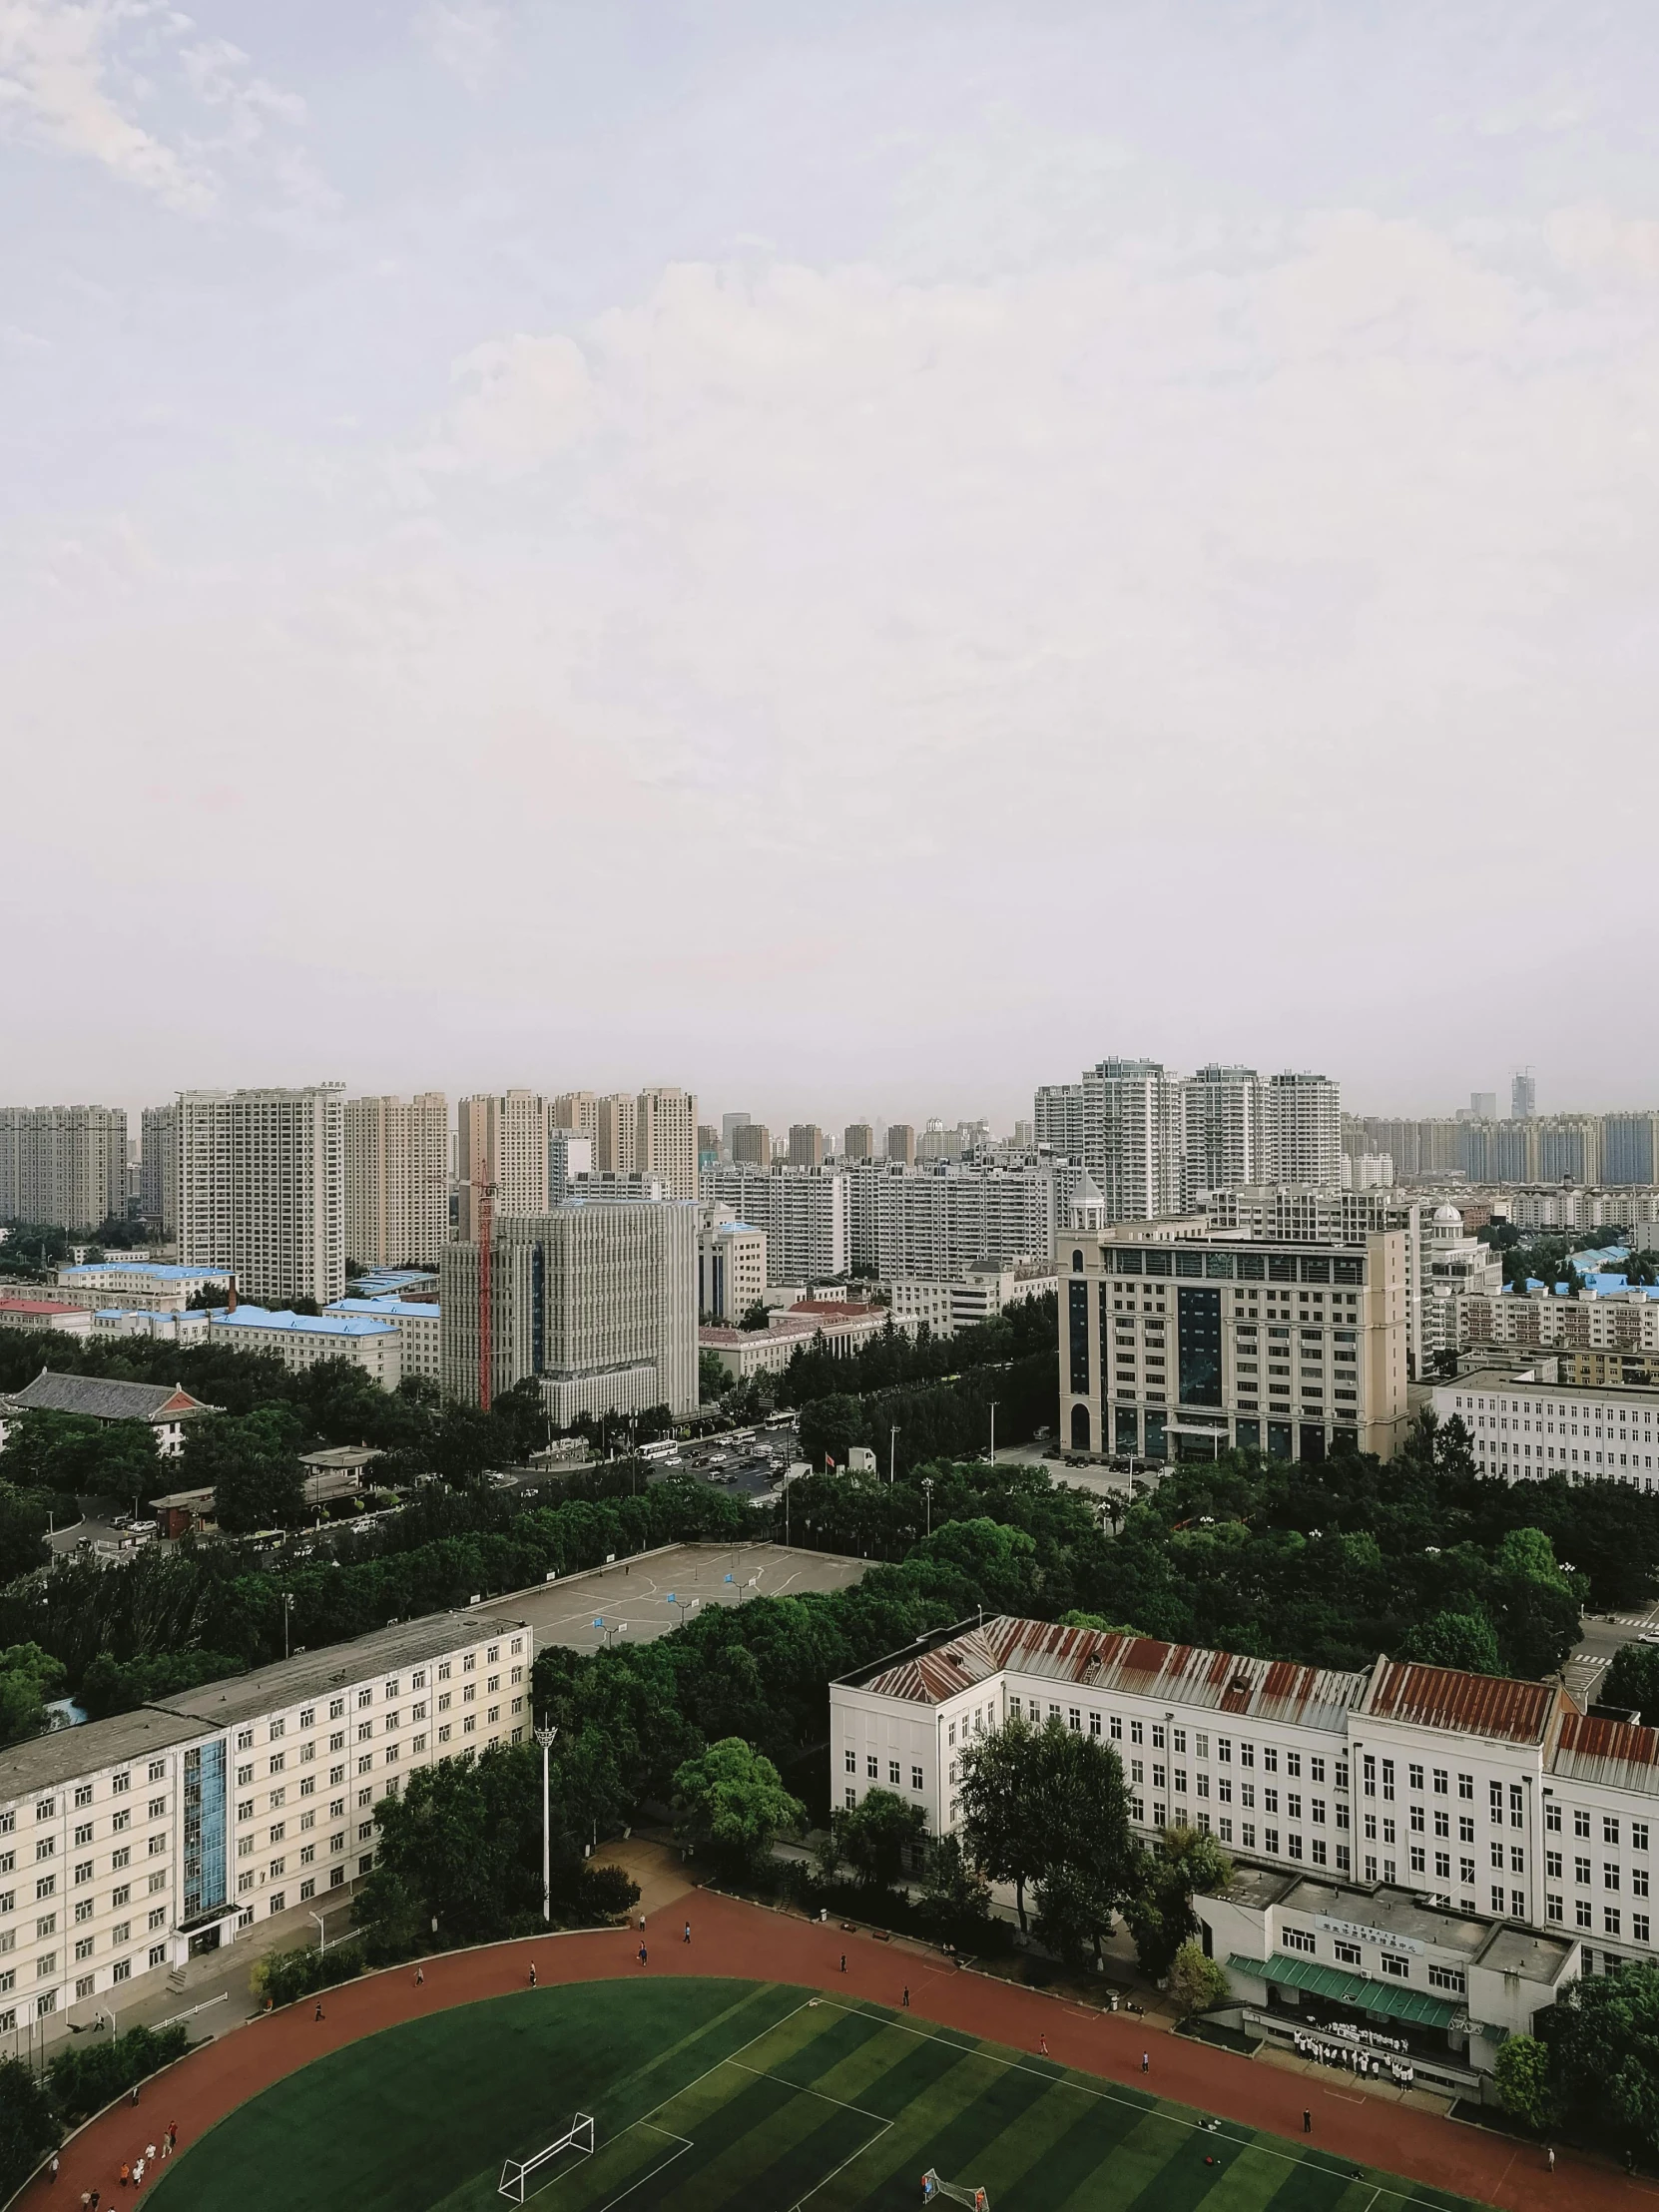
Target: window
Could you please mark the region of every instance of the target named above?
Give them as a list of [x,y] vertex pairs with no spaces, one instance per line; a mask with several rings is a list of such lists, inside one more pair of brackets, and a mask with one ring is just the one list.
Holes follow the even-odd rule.
[[1380,1955],[1380,1963],[1383,1974],[1394,1978],[1405,1979],[1409,1977],[1409,1957],[1385,1951]]
[[1617,1892],[1620,1887],[1620,1869],[1615,1863],[1603,1863],[1603,1888],[1609,1892]]
[[1282,1943],[1286,1949],[1312,1955],[1317,1953],[1317,1938],[1312,1932],[1287,1927],[1282,1933]]
[[911,1787],[912,1791],[919,1792],[923,1787],[923,1771],[920,1766],[912,1765],[910,1772]]
[[1460,1995],[1465,1992],[1465,1974],[1462,1969],[1430,1963],[1427,1970],[1429,1986]]
[[1620,1844],[1620,1824],[1618,1818],[1610,1816],[1603,1816],[1603,1841],[1606,1846],[1616,1847]]
[[1363,1953],[1359,1945],[1339,1939],[1334,1944],[1335,1957],[1339,1963],[1359,1967],[1363,1961]]
[[1621,1915],[1618,1909],[1609,1907],[1604,1909],[1604,1918],[1603,1931],[1606,1936],[1617,1937],[1621,1933]]
[[1545,1829],[1556,1834],[1562,1831],[1562,1809],[1558,1802],[1549,1802],[1545,1808]]

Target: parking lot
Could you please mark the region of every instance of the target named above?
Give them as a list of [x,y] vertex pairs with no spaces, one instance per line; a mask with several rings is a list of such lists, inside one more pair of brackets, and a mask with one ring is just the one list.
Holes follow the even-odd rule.
[[671,1631],[707,1605],[735,1606],[752,1598],[841,1589],[859,1581],[868,1564],[863,1559],[766,1543],[735,1545],[685,1544],[568,1576],[541,1589],[490,1602],[478,1609],[482,1614],[529,1622],[539,1645],[550,1643],[590,1651],[610,1644],[647,1642]]

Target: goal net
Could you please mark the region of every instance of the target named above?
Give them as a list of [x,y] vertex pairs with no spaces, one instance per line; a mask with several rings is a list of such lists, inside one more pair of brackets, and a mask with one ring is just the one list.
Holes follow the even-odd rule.
[[970,2212],[991,2212],[988,2192],[982,2187],[966,2186],[945,2182],[930,2168],[923,2176],[923,2202],[928,2203],[941,2199],[955,2202],[970,2208]]
[[595,2124],[592,2116],[578,2113],[569,2129],[557,2139],[523,2159],[509,2159],[504,2163],[498,2187],[498,2195],[518,2204],[525,2203],[528,2185],[564,2152],[571,2150],[591,2156],[595,2147]]

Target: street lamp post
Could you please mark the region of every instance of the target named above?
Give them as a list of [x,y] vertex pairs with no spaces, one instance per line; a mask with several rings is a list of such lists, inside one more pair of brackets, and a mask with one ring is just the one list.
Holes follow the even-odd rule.
[[930,1538],[931,1526],[931,1497],[934,1485],[932,1477],[924,1477],[921,1484],[924,1494],[926,1509],[926,1533]]
[[550,1848],[550,1749],[558,1734],[557,1726],[543,1725],[535,1729],[535,1739],[542,1749],[543,1844],[542,1859],[542,1895],[544,1924],[551,1922]]
[[895,1447],[898,1430],[897,1425],[889,1428],[889,1486],[893,1486],[895,1479]]
[[995,1415],[998,1401],[989,1401],[990,1437],[989,1460],[993,1466],[995,1459]]
[[284,1590],[281,1594],[283,1610],[284,1642],[284,1661],[289,1657],[289,1630],[291,1606],[293,1601],[291,1593]]

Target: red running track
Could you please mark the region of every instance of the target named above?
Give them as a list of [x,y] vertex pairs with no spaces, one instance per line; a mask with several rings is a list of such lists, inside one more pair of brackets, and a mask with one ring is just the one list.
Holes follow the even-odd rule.
[[[418,1988],[412,1964],[325,1991],[320,2024],[310,1999],[224,2035],[145,2088],[139,2107],[122,2106],[102,2116],[65,2147],[58,2181],[39,2179],[16,2201],[29,2212],[75,2212],[83,2190],[98,2187],[105,2209],[131,2203],[138,2193],[118,2187],[119,2168],[176,2121],[182,2151],[227,2113],[318,2055],[418,2014],[523,1988],[533,1959],[541,1986],[649,1973],[716,1975],[798,1983],[897,2006],[906,1981],[914,2014],[989,2040],[1035,2052],[1042,2033],[1057,2063],[1302,2141],[1304,2108],[1312,2108],[1317,2147],[1514,2212],[1633,2212],[1644,2200],[1659,2204],[1659,2190],[1563,2151],[1551,2176],[1538,2150],[1367,2093],[1345,2072],[1340,2090],[1311,2078],[954,1967],[936,1955],[695,1891],[651,1920],[647,1966],[637,1962],[638,1931],[612,1930],[531,1939],[428,1959]],[[689,1911],[694,1941],[680,1939]]]

